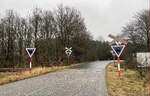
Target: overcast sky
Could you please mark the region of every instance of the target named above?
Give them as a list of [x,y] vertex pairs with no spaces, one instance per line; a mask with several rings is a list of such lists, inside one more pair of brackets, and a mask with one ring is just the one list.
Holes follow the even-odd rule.
[[136,13],[144,9],[149,9],[149,0],[0,0],[0,12],[2,16],[6,10],[9,9],[13,9],[19,13],[20,15],[25,16],[29,13],[29,11],[36,7],[40,7],[40,8],[53,10],[56,9],[59,4],[62,3],[65,5],[76,8],[77,9],[81,12],[83,18],[84,17],[85,18],[85,22],[89,31],[94,38],[94,39],[98,39],[99,36],[103,37],[103,38],[108,40],[108,34],[112,34],[115,35],[120,34],[122,27],[123,26],[129,22]]

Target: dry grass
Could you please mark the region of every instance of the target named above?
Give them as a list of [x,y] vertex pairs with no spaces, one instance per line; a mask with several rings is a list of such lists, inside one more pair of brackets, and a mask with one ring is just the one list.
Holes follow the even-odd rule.
[[136,71],[134,70],[130,70],[124,71],[121,67],[121,75],[119,79],[118,74],[117,67],[114,67],[114,64],[112,63],[108,65],[107,68],[106,77],[107,75],[106,79],[107,77],[107,84],[108,96],[149,96],[148,93],[148,84],[144,85],[144,78],[142,81],[139,77],[138,79],[138,75]]
[[21,80],[33,77],[44,74],[50,72],[52,72],[65,69],[68,68],[69,68],[83,64],[86,64],[84,63],[77,63],[79,64],[74,64],[67,66],[60,66],[48,67],[42,68],[40,67],[32,69],[32,71],[30,74],[29,71],[20,72],[16,72],[15,74],[13,73],[11,73],[9,72],[10,73],[6,72],[0,73],[0,85],[8,83],[13,82],[20,80]]

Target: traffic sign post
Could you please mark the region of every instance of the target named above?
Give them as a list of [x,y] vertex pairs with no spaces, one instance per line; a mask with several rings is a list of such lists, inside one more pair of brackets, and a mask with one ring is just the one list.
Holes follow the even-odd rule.
[[118,56],[118,77],[120,77],[120,58]]
[[125,45],[112,45],[111,47],[117,56],[118,58],[118,77],[120,77],[120,56],[123,51],[125,47]]
[[[120,36],[115,36],[117,37],[114,36],[109,34],[108,37],[109,37],[114,40],[110,42],[111,47],[116,55],[117,55],[118,59],[117,62],[118,60],[118,77],[120,77],[120,56],[124,49],[126,44],[129,42],[121,38],[127,35],[127,33],[125,33]],[[114,44],[115,44],[115,45],[114,46]],[[123,44],[125,45],[122,45]]]
[[31,64],[32,59],[33,58],[31,58],[34,53],[36,49],[37,48],[26,48],[26,50],[30,58],[29,71],[31,74],[32,66],[32,62]]
[[114,65],[115,67],[115,55],[114,51],[111,50],[110,52],[111,52],[113,57]]

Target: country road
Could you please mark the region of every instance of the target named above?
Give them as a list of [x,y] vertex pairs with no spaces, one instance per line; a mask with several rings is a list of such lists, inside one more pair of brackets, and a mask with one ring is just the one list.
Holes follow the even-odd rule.
[[40,76],[24,80],[8,84],[2,85],[0,87],[0,96],[107,96],[105,81],[105,68],[108,63],[112,61],[96,61],[88,64],[82,65],[72,68],[50,73]]

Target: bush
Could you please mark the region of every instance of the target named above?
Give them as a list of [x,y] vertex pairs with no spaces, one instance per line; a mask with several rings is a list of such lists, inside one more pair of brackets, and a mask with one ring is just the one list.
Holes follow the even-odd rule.
[[148,67],[137,67],[139,66],[136,66],[140,64],[137,62],[135,57],[131,56],[127,57],[126,56],[126,60],[124,64],[123,65],[126,71],[126,69],[131,69],[136,70],[138,74],[138,78],[145,79],[145,82],[148,82],[149,77],[148,79],[149,70],[148,72]]
[[124,68],[135,69],[137,68],[137,63],[136,58],[132,56],[129,56],[125,58],[125,61]]

